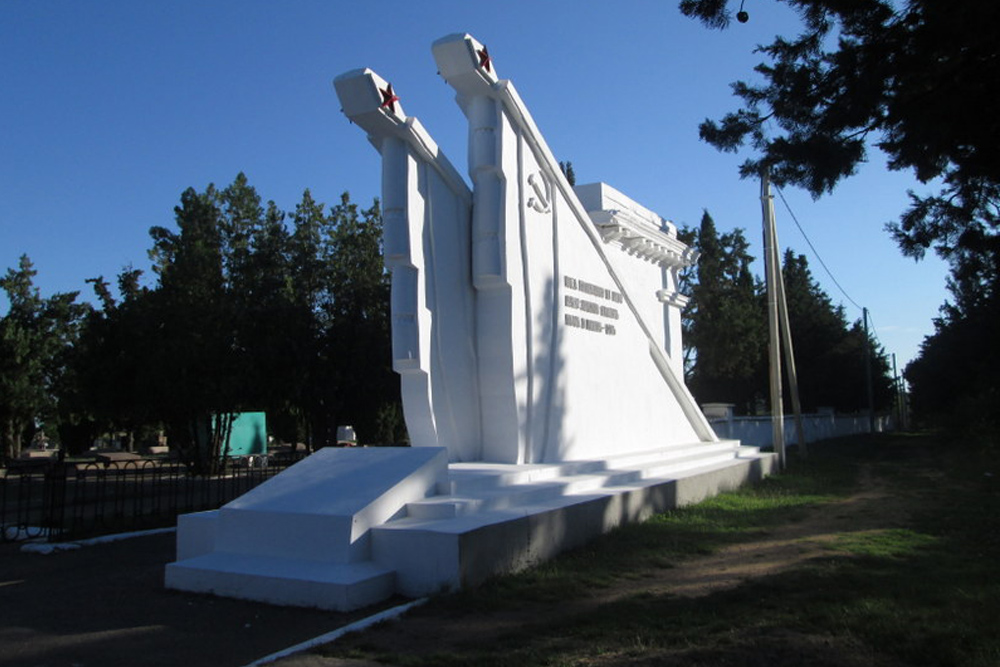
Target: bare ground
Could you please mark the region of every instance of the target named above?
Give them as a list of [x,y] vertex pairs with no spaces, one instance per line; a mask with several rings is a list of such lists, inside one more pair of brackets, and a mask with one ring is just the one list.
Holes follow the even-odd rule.
[[174,559],[174,535],[166,534],[138,538],[44,555],[21,552],[18,544],[0,544],[0,667],[112,667],[116,666],[185,667],[236,667],[342,626],[371,611],[348,614],[276,606],[166,590],[163,585],[164,566]]

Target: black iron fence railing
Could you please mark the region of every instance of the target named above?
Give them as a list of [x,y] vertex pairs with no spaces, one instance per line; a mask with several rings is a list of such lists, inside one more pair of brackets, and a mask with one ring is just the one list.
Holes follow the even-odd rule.
[[223,473],[211,475],[193,475],[184,464],[166,460],[135,460],[111,463],[49,463],[18,468],[0,469],[0,541],[20,541],[38,539],[64,541],[120,532],[174,526],[179,514],[215,509],[240,496],[301,458],[297,456],[273,457],[259,456],[233,461]]

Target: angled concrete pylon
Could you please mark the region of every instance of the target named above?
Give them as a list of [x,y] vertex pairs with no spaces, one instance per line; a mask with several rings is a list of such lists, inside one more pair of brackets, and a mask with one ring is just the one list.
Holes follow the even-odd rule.
[[346,73],[334,81],[345,115],[367,132],[370,140],[383,157],[382,192],[385,261],[392,274],[391,299],[393,368],[400,375],[405,419],[412,443],[446,447],[453,461],[482,460],[479,386],[476,373],[475,294],[469,277],[470,219],[473,196],[464,181],[417,120],[406,116],[391,84],[367,68]]
[[495,574],[520,569],[587,541],[621,524],[698,500],[769,474],[774,457],[731,441],[719,441],[682,381],[680,314],[686,300],[677,290],[677,271],[696,260],[670,223],[605,183],[571,188],[512,83],[498,79],[489,50],[467,34],[443,37],[433,45],[434,58],[469,121],[469,186],[416,119],[405,115],[397,89],[370,69],[354,70],[334,80],[344,113],[365,132],[382,157],[385,262],[392,273],[392,358],[401,379],[405,418],[413,447],[322,450],[217,511],[183,516],[178,521],[178,560],[166,568],[167,587],[287,604],[346,610],[372,604],[392,594],[419,596],[478,583]]
[[[479,328],[480,391],[492,388],[489,407],[483,411],[485,459],[512,462],[553,462],[650,449],[680,442],[717,440],[679,375],[679,327],[675,334],[677,364],[671,364],[653,326],[663,326],[663,314],[653,322],[644,321],[642,300],[662,309],[655,291],[632,293],[624,276],[645,268],[658,275],[659,266],[636,267],[643,261],[605,240],[566,179],[512,83],[499,79],[487,48],[465,33],[438,39],[432,49],[440,73],[457,92],[457,100],[469,122],[469,170],[473,183],[473,280],[478,290],[479,315],[504,324]],[[675,267],[692,263],[674,234],[672,244],[679,250]]]

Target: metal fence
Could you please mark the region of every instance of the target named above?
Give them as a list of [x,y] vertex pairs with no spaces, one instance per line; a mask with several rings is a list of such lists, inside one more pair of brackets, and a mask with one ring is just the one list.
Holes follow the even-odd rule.
[[218,508],[245,493],[282,470],[303,456],[279,458],[260,456],[234,461],[224,473],[213,475],[193,475],[183,464],[165,460],[138,460],[110,463],[56,463],[11,469],[0,469],[0,541],[48,540],[63,541],[119,532],[175,525],[178,514]]

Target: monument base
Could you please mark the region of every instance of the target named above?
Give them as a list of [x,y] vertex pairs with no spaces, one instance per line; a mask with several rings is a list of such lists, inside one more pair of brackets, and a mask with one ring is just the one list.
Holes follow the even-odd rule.
[[[731,440],[671,447],[595,460],[523,465],[476,463],[450,464],[442,475],[442,457],[435,448],[380,448],[353,450],[323,450],[218,511],[182,516],[178,525],[178,561],[167,566],[166,585],[170,588],[282,604],[344,611],[364,607],[396,594],[417,597],[479,584],[492,575],[520,570],[588,541],[624,523],[643,520],[652,514],[693,503],[768,475],[775,464],[774,456]],[[325,478],[347,460],[355,484],[325,483],[326,492],[337,496],[318,508],[309,504],[310,492],[291,498],[288,492],[309,479]],[[378,477],[378,484],[360,484],[359,469]],[[355,496],[359,487],[382,490],[363,499]],[[375,506],[382,508],[382,516],[370,519]]]

